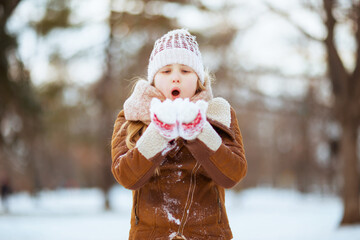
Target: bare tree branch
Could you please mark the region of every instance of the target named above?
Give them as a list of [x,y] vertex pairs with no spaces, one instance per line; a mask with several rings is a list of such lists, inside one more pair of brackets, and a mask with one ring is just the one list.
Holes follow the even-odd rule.
[[324,9],[321,3],[317,3],[320,5],[315,5],[315,3],[313,1],[309,0],[301,0],[301,4],[307,9],[314,13],[319,15],[324,23],[326,19],[326,13],[325,15]]
[[5,22],[5,24],[7,20],[11,15],[16,8],[18,4],[19,4],[21,0],[2,0],[0,3],[0,8],[3,8],[0,11],[0,19],[2,19],[4,20],[0,22]]
[[268,2],[264,2],[265,5],[273,12],[282,17],[288,22],[294,26],[294,27],[308,38],[315,41],[323,43],[324,40],[316,37],[307,32],[306,30],[293,20],[291,18],[289,14],[277,8],[276,8],[269,3]]

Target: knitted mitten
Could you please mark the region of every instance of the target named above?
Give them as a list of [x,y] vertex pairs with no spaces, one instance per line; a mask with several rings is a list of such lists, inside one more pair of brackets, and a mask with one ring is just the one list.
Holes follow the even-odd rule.
[[156,98],[153,98],[150,107],[151,121],[160,134],[161,135],[165,138],[169,140],[170,140],[174,139],[178,137],[177,120],[177,110],[175,106],[174,107],[174,102],[168,99],[167,99],[163,102]]
[[[206,118],[206,114],[208,103],[202,100],[200,100],[195,103],[190,102],[189,99],[185,99],[179,104],[178,109],[178,118],[179,136],[187,140],[192,140],[196,138],[201,132],[203,128],[205,123],[207,122]],[[176,103],[177,98],[174,102]]]

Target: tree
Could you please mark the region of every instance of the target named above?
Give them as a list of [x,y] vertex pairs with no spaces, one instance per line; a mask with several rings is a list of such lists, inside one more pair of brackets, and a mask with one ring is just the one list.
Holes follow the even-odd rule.
[[342,161],[343,185],[343,190],[342,194],[344,205],[344,213],[341,224],[360,223],[359,187],[358,157],[357,159],[357,138],[360,121],[360,5],[359,1],[352,1],[352,7],[348,9],[348,16],[350,20],[353,28],[357,46],[355,68],[351,71],[346,70],[335,43],[335,27],[337,23],[333,12],[337,5],[337,1],[327,0],[322,0],[326,14],[326,19],[325,23],[328,33],[324,41],[327,52],[328,75],[330,80],[335,101],[333,109],[335,117],[341,125],[342,129],[342,133],[340,143],[340,157]]
[[[0,131],[0,154],[3,161],[1,163],[5,169],[5,172],[10,175],[14,168],[17,162],[22,162],[26,168],[22,167],[17,170],[24,176],[25,174],[29,178],[27,182],[31,182],[30,189],[34,190],[39,188],[39,182],[37,178],[38,166],[37,168],[35,146],[37,143],[41,121],[39,117],[41,112],[41,108],[35,96],[33,87],[31,83],[29,75],[17,53],[17,36],[10,35],[7,29],[7,24],[14,11],[21,1],[19,0],[0,1],[0,59],[0,125],[4,126],[5,131]],[[14,129],[14,124],[17,125]]]
[[[339,157],[342,163],[342,169],[341,169],[343,181],[342,190],[342,196],[344,207],[344,214],[341,223],[342,225],[356,223],[360,223],[360,214],[359,195],[360,191],[359,180],[359,171],[357,151],[357,144],[358,132],[360,121],[360,1],[353,1],[349,4],[345,4],[340,1],[328,0],[323,0],[321,6],[316,6],[308,1],[303,1],[305,7],[312,11],[317,12],[322,18],[324,26],[327,32],[326,36],[323,40],[315,37],[302,27],[292,20],[288,13],[286,13],[267,4],[272,11],[282,16],[296,27],[308,39],[322,43],[325,48],[326,52],[327,75],[331,85],[334,102],[332,108],[332,113],[335,119],[340,125],[342,129],[342,133],[340,139]],[[355,63],[353,68],[347,68],[339,53],[339,49],[335,40],[337,36],[335,29],[338,24],[348,23],[351,27],[356,46],[354,53],[355,59]]]

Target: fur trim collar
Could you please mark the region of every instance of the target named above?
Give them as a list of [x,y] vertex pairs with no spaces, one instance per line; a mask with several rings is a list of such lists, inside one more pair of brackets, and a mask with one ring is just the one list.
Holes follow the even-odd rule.
[[224,98],[218,97],[213,99],[209,102],[209,103],[207,111],[207,118],[220,123],[228,128],[230,128],[231,120],[231,111],[230,104]]
[[135,121],[142,121],[148,125],[150,121],[150,111],[149,113],[151,98],[157,98],[161,100],[161,101],[165,100],[165,96],[156,88],[150,85],[148,81],[144,80],[139,80],[136,84],[132,94],[124,103],[124,112],[126,120]]

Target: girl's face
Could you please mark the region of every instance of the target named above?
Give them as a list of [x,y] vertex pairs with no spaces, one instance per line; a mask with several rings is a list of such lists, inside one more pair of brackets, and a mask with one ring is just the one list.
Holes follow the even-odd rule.
[[192,68],[188,66],[180,64],[171,64],[161,68],[154,76],[154,83],[155,87],[161,91],[166,98],[173,100],[177,98],[190,98],[195,95],[197,87],[198,76]]

